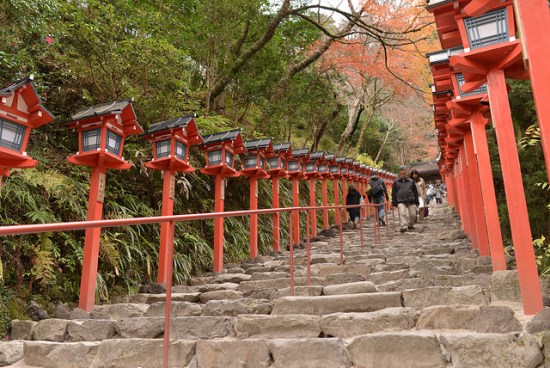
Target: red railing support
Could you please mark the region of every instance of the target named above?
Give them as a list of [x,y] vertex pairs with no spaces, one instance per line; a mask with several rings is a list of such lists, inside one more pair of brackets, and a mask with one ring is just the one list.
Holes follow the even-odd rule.
[[[169,267],[167,273],[166,291],[165,310],[164,332],[163,355],[163,368],[168,368],[169,366],[170,322],[171,324],[171,311],[172,289],[172,285],[173,267]],[[167,249],[168,253],[167,257],[170,264],[173,264],[174,247],[175,221],[168,222],[169,232],[169,240]]]

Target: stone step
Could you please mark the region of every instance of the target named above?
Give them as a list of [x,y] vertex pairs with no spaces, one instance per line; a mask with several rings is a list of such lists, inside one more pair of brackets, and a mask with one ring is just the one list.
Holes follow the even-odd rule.
[[290,314],[302,314],[321,315],[342,312],[342,313],[355,312],[368,312],[391,307],[402,307],[401,297],[401,293],[394,292],[382,293],[372,293],[343,295],[339,295],[315,297],[284,297],[275,301],[272,313],[273,315]]
[[437,305],[466,304],[487,305],[488,303],[487,298],[483,292],[482,288],[476,285],[467,285],[469,286],[455,287],[442,287],[438,286],[415,289],[403,290],[403,298],[404,306],[413,308],[418,310],[430,306]]

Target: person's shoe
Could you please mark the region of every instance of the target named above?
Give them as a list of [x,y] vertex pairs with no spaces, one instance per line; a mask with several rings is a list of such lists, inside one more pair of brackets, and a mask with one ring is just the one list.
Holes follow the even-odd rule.
[[403,233],[407,232],[407,228],[402,228],[401,227],[400,232]]
[[357,225],[354,221],[353,226],[354,231],[356,228],[357,230]]
[[381,226],[386,226],[386,225],[385,221],[381,218],[379,220]]

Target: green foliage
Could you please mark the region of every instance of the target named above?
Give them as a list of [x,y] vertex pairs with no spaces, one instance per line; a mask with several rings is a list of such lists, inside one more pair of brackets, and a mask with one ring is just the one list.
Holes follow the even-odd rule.
[[550,275],[550,241],[549,243],[543,235],[541,237],[533,241],[533,245],[535,249],[536,255],[536,260],[540,275]]

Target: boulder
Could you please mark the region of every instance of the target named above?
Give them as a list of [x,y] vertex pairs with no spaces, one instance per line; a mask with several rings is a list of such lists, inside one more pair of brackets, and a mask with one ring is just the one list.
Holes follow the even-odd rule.
[[208,302],[204,305],[203,314],[205,316],[237,316],[241,314],[270,314],[273,308],[273,304],[266,300],[257,299],[243,298],[244,299],[230,300],[213,300]]
[[218,290],[216,291],[211,291],[203,293],[200,296],[200,301],[203,303],[207,303],[208,301],[215,300],[241,299],[243,294],[241,292],[232,290]]
[[304,315],[282,315],[272,316],[250,315],[242,315],[237,318],[235,329],[238,338],[268,338],[266,339],[280,338],[319,337],[321,330],[318,316]]
[[276,339],[268,342],[269,350],[273,359],[272,368],[347,368],[351,367],[351,361],[349,353],[343,340],[336,338],[326,338],[324,339]]
[[34,301],[32,301],[27,305],[26,310],[27,314],[32,320],[37,321],[38,321],[49,318],[48,313],[39,305]]
[[419,313],[410,308],[387,308],[382,310],[366,313],[337,313],[325,315],[321,317],[320,325],[324,335],[346,338],[375,332],[408,330],[414,328]]
[[44,368],[90,368],[98,350],[99,342],[86,342],[64,343],[37,341],[29,341],[24,343],[24,353],[25,363],[31,366],[36,366]]
[[538,333],[544,331],[550,331],[550,307],[546,307],[540,312],[527,324],[526,329],[527,332],[533,334]]
[[[172,293],[171,298],[172,302],[198,302],[200,298],[201,292],[193,292],[191,293]],[[150,296],[147,301],[148,304],[153,304],[159,302],[166,302],[166,294],[155,294]]]
[[100,341],[111,338],[116,334],[115,325],[115,320],[94,320],[90,319],[88,320],[73,320],[68,323],[67,328],[67,336],[66,341],[74,342],[87,341]]
[[479,286],[476,285],[457,287],[429,287],[418,289],[403,290],[404,305],[407,307],[411,307],[417,309],[422,309],[434,305],[470,304],[486,305],[486,300],[482,290]]
[[97,306],[92,310],[91,314],[91,318],[96,319],[111,319],[116,320],[124,318],[140,317],[144,316],[150,306],[146,304],[136,304],[126,303],[124,304],[117,304]]
[[22,341],[0,341],[0,367],[8,366],[17,362],[23,358],[23,349],[24,351],[23,345],[24,345]]
[[323,294],[326,295],[357,294],[362,293],[371,293],[377,291],[376,285],[372,282],[368,281],[358,282],[348,283],[336,285],[328,285],[323,288]]
[[198,367],[219,368],[240,368],[244,367],[265,368],[270,367],[270,355],[267,344],[265,340],[235,340],[231,341],[225,340],[201,340],[197,342],[196,353],[197,363]]
[[440,336],[440,340],[452,362],[454,367],[459,368],[474,367],[499,368],[503,367],[526,368],[537,368],[543,363],[544,357],[535,337],[521,333],[497,334],[485,334],[458,333],[454,334],[445,334]]
[[254,289],[243,293],[243,297],[246,298],[259,299],[263,299],[272,301],[278,298],[279,297],[279,293],[278,289],[274,288],[267,288],[265,289]]
[[427,332],[381,332],[357,337],[350,342],[349,349],[354,367],[361,368],[401,368],[405,367],[410,368],[430,367],[437,368],[443,368],[447,367],[447,362],[441,350],[439,342],[434,334]]
[[125,338],[140,338],[149,339],[162,337],[164,330],[164,317],[138,317],[136,318],[127,318],[116,321],[115,328],[119,336]]
[[447,306],[434,306],[423,309],[415,329],[438,329],[442,330],[447,329],[462,329],[474,331],[481,333],[505,333],[522,330],[522,326],[516,318],[513,311],[509,308],[500,306],[455,305]]
[[317,297],[285,297],[278,299],[275,303],[272,314],[306,314],[321,315],[342,312],[368,312],[391,307],[401,307],[401,293],[370,293],[368,294],[362,294],[340,295]]
[[491,301],[494,302],[502,301],[507,302],[520,302],[522,301],[517,270],[503,270],[499,271],[495,271],[491,276]]
[[52,319],[48,319],[39,321],[33,329],[33,340],[49,341],[58,342],[63,342],[67,331],[68,320]]
[[10,338],[13,340],[32,340],[32,332],[34,327],[36,326],[37,322],[29,320],[11,320],[11,331]]
[[210,317],[212,316],[204,317],[193,316],[191,317],[179,317],[172,320],[170,331],[170,339],[189,339],[193,340],[198,339],[208,339],[225,337],[230,335],[234,335],[232,318],[228,317]]
[[[196,316],[200,316],[202,313],[203,305],[194,303],[186,302],[171,302],[171,317]],[[149,317],[165,317],[165,310],[166,302],[159,302],[151,305],[144,316]]]
[[[89,368],[134,368],[138,367],[143,368],[157,368],[162,366],[163,346],[163,339],[114,339],[103,341],[99,346],[95,359]],[[171,363],[170,367],[186,367],[191,361],[195,353],[196,342],[185,340],[170,340],[169,353],[168,359]]]

